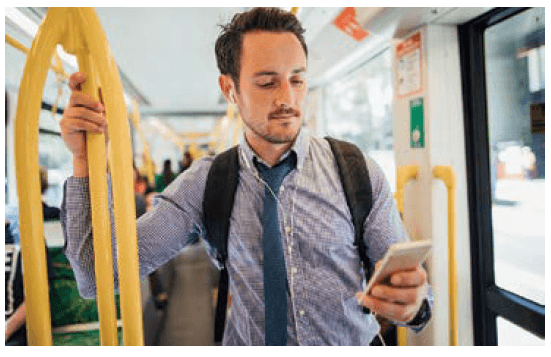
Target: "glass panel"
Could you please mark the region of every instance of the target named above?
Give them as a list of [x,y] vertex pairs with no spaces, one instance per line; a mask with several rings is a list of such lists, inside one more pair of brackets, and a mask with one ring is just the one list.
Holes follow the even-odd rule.
[[540,338],[521,328],[501,317],[497,317],[497,323],[498,345],[501,346],[545,346],[545,340]]
[[62,199],[62,194],[63,184],[67,177],[72,176],[72,155],[62,140],[60,136],[44,134],[39,134],[39,165],[46,168],[48,173],[48,188],[43,195],[43,199],[46,204],[56,207],[60,207]]
[[395,190],[395,162],[393,148],[392,105],[393,93],[391,71],[391,51],[388,49],[383,52],[343,78],[332,83],[325,88],[325,104],[322,126],[325,134],[336,138],[353,142],[366,152],[381,166],[390,183],[392,190]]
[[497,285],[541,304],[545,305],[545,225],[544,221],[545,203],[545,81],[544,51],[545,37],[544,8],[532,8],[485,30],[486,73],[487,79],[489,136],[491,146],[492,210],[493,218],[495,277]]
[[49,110],[42,110],[40,111],[39,122],[39,128],[48,130],[60,133],[60,125],[59,123],[62,117],[61,115],[56,113],[54,114]]

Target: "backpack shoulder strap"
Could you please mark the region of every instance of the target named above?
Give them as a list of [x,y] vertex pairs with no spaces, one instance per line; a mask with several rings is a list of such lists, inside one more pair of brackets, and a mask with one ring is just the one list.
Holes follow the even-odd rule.
[[208,173],[204,194],[203,205],[203,220],[206,231],[206,235],[205,239],[216,249],[217,259],[221,264],[222,268],[220,274],[215,321],[215,342],[221,342],[223,335],[225,324],[228,291],[229,287],[229,275],[226,267],[227,255],[227,247],[230,219],[234,203],[234,198],[238,182],[238,171],[239,167],[238,156],[238,148],[236,146],[216,156]]
[[355,231],[355,244],[358,248],[360,257],[367,279],[371,276],[373,268],[367,254],[367,247],[363,238],[364,223],[372,207],[372,190],[366,162],[363,154],[358,147],[353,144],[335,139],[330,137],[324,137],[329,143],[337,163],[339,175],[341,180],[348,205],[350,210]]

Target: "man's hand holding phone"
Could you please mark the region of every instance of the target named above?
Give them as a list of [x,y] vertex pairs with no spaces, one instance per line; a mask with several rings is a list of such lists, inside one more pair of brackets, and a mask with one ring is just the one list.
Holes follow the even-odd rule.
[[426,271],[422,268],[421,264],[430,249],[430,243],[424,242],[416,242],[414,243],[404,243],[392,247],[384,258],[376,264],[375,271],[364,292],[357,293],[358,302],[378,315],[399,323],[407,323],[414,319],[421,306],[423,301],[427,296],[428,289]]

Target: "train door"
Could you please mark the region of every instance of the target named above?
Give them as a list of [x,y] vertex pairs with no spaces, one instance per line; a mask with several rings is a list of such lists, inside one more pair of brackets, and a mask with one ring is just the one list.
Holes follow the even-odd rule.
[[545,345],[545,225],[544,221],[545,199],[545,80],[545,19],[544,8],[498,8],[460,27],[463,94],[464,98],[468,188],[471,237],[474,335],[476,345]]

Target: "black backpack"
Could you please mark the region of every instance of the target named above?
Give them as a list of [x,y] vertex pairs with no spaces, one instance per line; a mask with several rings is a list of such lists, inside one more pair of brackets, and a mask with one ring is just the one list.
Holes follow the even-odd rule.
[[[234,197],[238,182],[238,173],[239,167],[237,146],[236,146],[216,156],[209,171],[204,194],[203,207],[204,224],[207,234],[204,238],[216,249],[217,259],[222,266],[219,284],[215,321],[215,342],[221,342],[224,332],[229,282],[229,278],[226,265],[227,257],[227,247],[230,218],[234,203]],[[355,244],[358,248],[361,261],[367,280],[371,275],[373,268],[367,254],[367,248],[362,236],[364,222],[372,207],[372,191],[367,166],[362,152],[353,144],[331,138],[326,136],[336,160],[341,181],[352,218],[355,230]],[[365,307],[363,312],[369,312]]]

